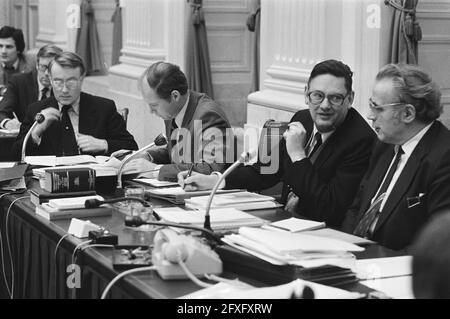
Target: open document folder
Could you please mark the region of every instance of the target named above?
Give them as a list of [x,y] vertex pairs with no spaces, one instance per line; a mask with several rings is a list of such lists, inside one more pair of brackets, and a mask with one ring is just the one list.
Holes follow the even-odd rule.
[[306,235],[301,233],[279,232],[257,228],[241,227],[238,234],[233,234],[225,236],[222,240],[231,246],[253,255],[273,264],[278,265],[291,264],[306,267],[316,266],[326,264],[345,265],[352,262],[353,256],[350,252],[356,252],[365,250],[362,247],[336,239]]
[[279,299],[302,298],[301,293],[306,285],[311,288],[314,295],[314,299],[355,299],[363,297],[361,293],[351,292],[337,288],[323,285],[299,279],[293,281],[286,284],[270,287],[256,288],[238,281],[227,280],[226,282],[221,282],[212,286],[181,297],[178,299]]

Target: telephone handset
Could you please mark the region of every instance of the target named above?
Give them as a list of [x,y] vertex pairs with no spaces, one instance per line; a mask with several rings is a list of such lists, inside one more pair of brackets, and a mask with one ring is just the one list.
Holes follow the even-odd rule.
[[180,257],[186,266],[194,275],[203,277],[206,274],[221,274],[223,266],[221,261],[217,253],[199,239],[192,236],[177,234],[174,230],[166,228],[158,231],[155,235],[154,240],[154,247],[152,255],[152,263],[156,266],[158,274],[164,279],[181,279],[188,278],[184,271],[178,263]]

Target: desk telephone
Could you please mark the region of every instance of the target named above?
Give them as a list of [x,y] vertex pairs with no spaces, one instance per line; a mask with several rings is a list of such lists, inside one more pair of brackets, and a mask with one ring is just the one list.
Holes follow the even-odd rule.
[[155,235],[154,240],[154,247],[152,255],[152,264],[157,267],[158,274],[164,279],[183,279],[188,278],[184,271],[178,263],[180,257],[187,267],[194,275],[202,277],[206,274],[221,274],[223,267],[219,255],[199,239],[192,236],[177,234],[174,230],[166,228],[158,231]]

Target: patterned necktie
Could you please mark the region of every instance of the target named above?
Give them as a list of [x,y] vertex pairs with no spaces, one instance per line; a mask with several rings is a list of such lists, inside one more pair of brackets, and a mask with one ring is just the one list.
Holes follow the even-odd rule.
[[173,132],[178,129],[178,127],[174,118],[172,121],[172,129],[170,133],[171,133],[170,139],[171,147],[173,148],[176,143],[177,145],[178,140],[178,136],[177,135],[173,135]]
[[395,155],[394,161],[390,167],[383,182],[381,186],[376,194],[375,199],[372,204],[363,216],[354,231],[353,234],[358,236],[367,238],[371,236],[370,231],[371,226],[377,218],[380,212],[380,208],[384,198],[387,190],[397,169],[401,157],[404,152],[400,146],[399,146]]
[[75,134],[73,128],[68,112],[72,105],[63,105],[61,113],[61,132],[62,152],[62,156],[66,156],[79,155],[79,151],[77,143],[75,138]]
[[[313,139],[310,142],[305,148],[305,154],[306,154],[308,158],[312,156],[322,144],[322,139],[321,134],[320,132],[316,132]],[[292,188],[289,188],[288,196],[286,202],[286,204],[284,210],[289,212],[292,214],[297,212],[297,208],[299,200],[299,197],[293,192]]]
[[41,101],[47,98],[47,95],[49,91],[49,88],[48,87],[44,87],[41,91],[41,96],[40,101]]

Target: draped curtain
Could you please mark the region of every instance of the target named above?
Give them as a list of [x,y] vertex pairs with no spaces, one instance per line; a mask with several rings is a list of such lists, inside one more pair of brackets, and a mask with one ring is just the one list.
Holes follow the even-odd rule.
[[103,56],[98,35],[94,12],[91,2],[91,0],[84,0],[81,2],[80,13],[80,27],[78,30],[76,45],[76,53],[82,57],[86,67],[87,75],[100,74],[104,73],[105,69],[104,65]]
[[247,20],[247,27],[250,32],[254,32],[253,42],[252,49],[252,54],[253,60],[252,58],[251,73],[251,85],[250,92],[254,92],[259,90],[259,80],[260,76],[259,72],[260,62],[260,15],[261,17],[260,10],[261,10],[260,5],[260,0],[254,0],[255,12],[250,14]]
[[111,20],[113,23],[113,35],[112,54],[112,58],[111,65],[115,65],[120,63],[119,62],[120,52],[122,48],[122,9],[120,6],[120,0],[115,0],[116,4],[116,7]]
[[418,41],[422,39],[422,34],[420,26],[416,18],[416,9],[418,0],[385,0],[385,4],[390,6],[394,12],[391,27],[391,57],[390,62],[395,63],[418,64]]
[[211,71],[207,37],[204,14],[202,7],[202,0],[188,0],[191,8],[188,10],[186,41],[186,75],[190,89],[200,92],[205,93],[213,99],[213,91]]

